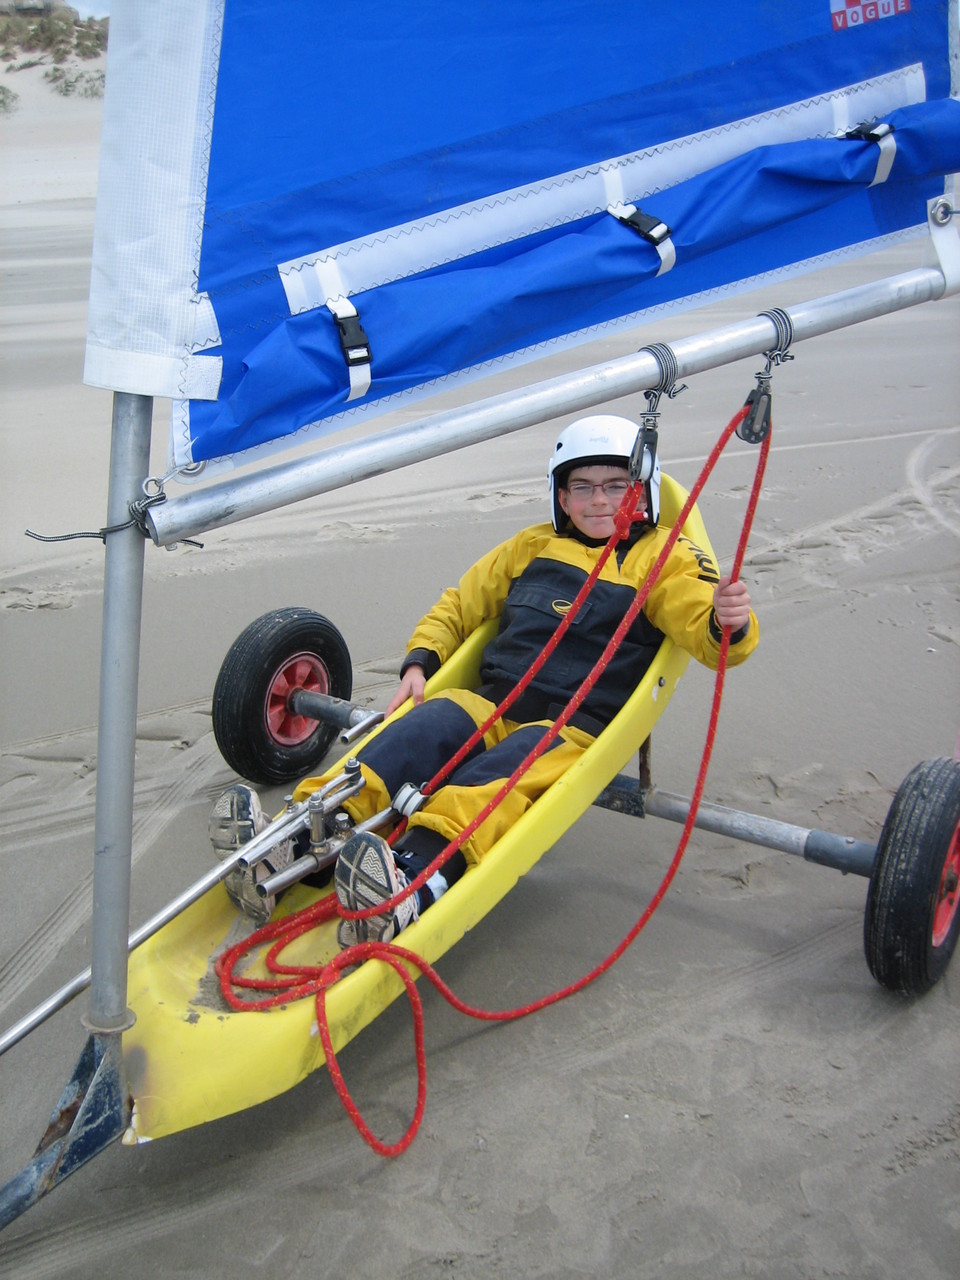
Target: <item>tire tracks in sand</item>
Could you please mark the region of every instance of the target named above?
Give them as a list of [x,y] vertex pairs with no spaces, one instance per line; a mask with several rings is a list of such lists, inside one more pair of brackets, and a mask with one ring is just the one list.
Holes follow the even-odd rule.
[[[205,733],[183,749],[175,751],[151,773],[135,785],[132,857],[134,866],[147,855],[170,824],[180,815],[184,808],[228,780],[231,774],[218,752],[212,733]],[[78,878],[63,898],[0,965],[0,1011],[7,1009],[54,962],[66,943],[90,918],[92,907],[93,866]],[[16,812],[8,815],[0,826],[4,845],[17,848],[21,856],[61,838],[93,838],[95,772],[54,789],[52,800],[46,787],[38,800],[19,803]],[[138,750],[145,744],[138,738]]]

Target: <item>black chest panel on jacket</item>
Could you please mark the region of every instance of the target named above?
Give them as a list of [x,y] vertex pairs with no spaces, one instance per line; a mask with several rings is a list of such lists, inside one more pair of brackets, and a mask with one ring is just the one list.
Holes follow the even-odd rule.
[[[497,636],[486,647],[481,666],[481,680],[487,684],[517,684],[553,634],[588,576],[581,568],[545,558],[533,560],[509,589]],[[636,596],[633,586],[598,579],[563,639],[534,680],[524,702],[526,719],[542,698],[543,714],[534,718],[555,718],[546,711],[551,703],[565,704],[591,671]],[[609,722],[634,690],[656,654],[664,635],[640,612],[583,705],[583,710],[604,725]]]

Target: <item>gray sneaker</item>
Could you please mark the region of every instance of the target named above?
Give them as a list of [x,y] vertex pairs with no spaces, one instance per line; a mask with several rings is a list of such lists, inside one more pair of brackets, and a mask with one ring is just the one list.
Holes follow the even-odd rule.
[[[396,865],[392,851],[385,840],[371,832],[354,833],[341,850],[335,867],[334,882],[339,903],[349,910],[361,910],[376,906],[394,896],[409,883],[406,876]],[[358,920],[342,919],[338,926],[338,943],[343,948],[364,941],[390,941],[404,928],[415,921],[420,913],[415,893],[386,913]]]
[[338,920],[337,931],[337,942],[340,949],[344,950],[359,944],[361,940],[358,933],[358,925],[368,922],[342,918]]
[[[208,824],[208,831],[215,853],[220,860],[235,852],[266,828],[270,821],[263,812],[257,792],[245,784],[235,784],[223,792],[216,802]],[[293,841],[288,837],[278,842],[253,868],[232,870],[224,879],[224,885],[231,902],[259,927],[268,921],[277,902],[274,895],[260,896],[256,887],[261,881],[290,864],[293,857]]]

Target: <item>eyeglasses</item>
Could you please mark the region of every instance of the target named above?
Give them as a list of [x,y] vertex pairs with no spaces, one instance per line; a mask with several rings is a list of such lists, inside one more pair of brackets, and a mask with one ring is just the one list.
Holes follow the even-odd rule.
[[618,502],[622,500],[630,487],[628,480],[613,479],[596,484],[581,480],[572,481],[567,487],[567,492],[573,497],[579,500],[587,500],[592,496],[595,490],[600,489],[606,497]]

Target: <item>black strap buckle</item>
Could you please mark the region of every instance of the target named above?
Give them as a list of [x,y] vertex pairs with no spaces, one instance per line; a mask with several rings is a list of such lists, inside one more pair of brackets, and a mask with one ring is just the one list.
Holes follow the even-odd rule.
[[844,134],[845,139],[867,141],[875,143],[879,143],[881,139],[893,133],[893,126],[885,122],[874,123],[862,122]]
[[342,351],[348,367],[372,362],[369,340],[361,324],[358,315],[335,315]]
[[636,208],[631,214],[618,218],[624,225],[628,226],[653,245],[658,246],[668,239],[672,233],[672,229],[656,216],[646,214]]

